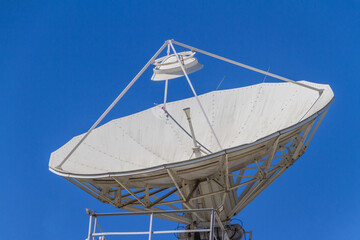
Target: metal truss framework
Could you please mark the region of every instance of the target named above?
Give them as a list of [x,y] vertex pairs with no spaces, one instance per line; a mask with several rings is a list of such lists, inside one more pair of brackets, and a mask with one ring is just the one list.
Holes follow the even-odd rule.
[[[218,163],[217,171],[205,179],[197,180],[189,180],[184,178],[171,169],[166,169],[167,177],[171,179],[173,184],[166,186],[155,186],[133,187],[138,183],[132,182],[131,178],[117,177],[103,181],[94,179],[65,178],[102,202],[110,204],[118,208],[135,212],[141,212],[145,210],[154,211],[179,210],[184,209],[212,208],[221,210],[220,217],[222,222],[228,223],[233,216],[237,214],[243,209],[287,169],[303,154],[313,137],[327,111],[309,121],[285,139],[280,135],[268,142],[266,154],[262,156],[257,155],[242,168],[231,168],[233,159],[229,158],[227,154]],[[157,214],[158,217],[184,224],[191,224],[195,222],[208,226],[212,216],[204,212],[193,212],[185,214],[172,213],[168,214]]]

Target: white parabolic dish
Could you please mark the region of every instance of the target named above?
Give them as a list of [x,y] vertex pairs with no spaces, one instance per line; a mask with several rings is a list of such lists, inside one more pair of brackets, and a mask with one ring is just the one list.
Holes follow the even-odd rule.
[[[101,201],[122,209],[137,212],[145,210],[194,209],[221,209],[219,216],[221,221],[226,223],[244,208],[298,159],[306,150],[334,98],[331,88],[327,85],[288,79],[169,39],[135,77],[86,134],[79,135],[51,154],[49,165],[51,171],[65,178],[83,190]],[[146,69],[151,64],[155,65],[153,80],[165,80],[165,100],[169,77],[185,77],[195,97],[167,103],[124,117],[113,120],[97,128],[96,126]],[[247,69],[285,81],[287,83],[263,83],[247,87],[210,92],[197,97],[187,73],[201,69],[202,65],[193,57],[195,51]],[[206,213],[180,214],[171,213],[157,216],[169,220],[185,224],[197,223],[207,227],[212,216]],[[192,50],[191,52],[177,53],[173,44]],[[167,45],[168,49],[167,56],[154,60]],[[189,53],[189,63],[181,60],[179,55]],[[189,108],[191,120],[187,118],[183,110]],[[171,59],[171,64],[160,62],[164,59]],[[191,137],[195,135],[196,141]],[[172,48],[173,54],[169,55]]]
[[[318,92],[290,83],[264,83],[248,87],[212,92],[199,96],[200,100],[208,115],[223,149],[219,149],[207,125],[199,107],[194,98],[190,98],[166,104],[167,110],[180,125],[189,131],[186,117],[182,110],[187,107],[191,107],[191,115],[197,140],[213,153],[251,143],[300,123],[327,106],[333,98],[333,92],[329,86],[301,81],[304,83],[324,90],[320,97]],[[131,172],[131,174],[142,173],[146,169],[150,170],[155,167],[169,164],[180,163],[190,159],[193,145],[191,138],[168,117],[160,107],[154,107],[147,110],[125,117],[113,120],[94,130],[80,147],[73,154],[63,166],[63,172],[55,168],[66,156],[79,140],[82,135],[75,137],[58,150],[52,153],[49,166],[59,174],[68,174],[80,177],[95,177],[110,173],[124,173]],[[190,178],[198,178],[197,174]]]

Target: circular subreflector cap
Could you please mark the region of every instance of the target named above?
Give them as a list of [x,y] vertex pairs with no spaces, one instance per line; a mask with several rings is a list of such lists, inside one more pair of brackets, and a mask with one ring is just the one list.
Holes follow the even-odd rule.
[[[153,70],[154,74],[152,75],[151,80],[156,81],[160,81],[172,79],[184,76],[184,72],[182,70],[181,65],[178,60],[175,54],[167,56],[157,59],[154,64],[155,66]],[[203,65],[198,62],[197,58],[194,58],[195,52],[187,51],[185,52],[178,53],[180,60],[184,67],[187,74],[195,72],[203,68]]]

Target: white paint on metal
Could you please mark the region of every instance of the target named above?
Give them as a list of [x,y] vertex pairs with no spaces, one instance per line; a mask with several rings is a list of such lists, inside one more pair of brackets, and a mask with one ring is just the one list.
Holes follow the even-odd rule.
[[[172,79],[177,78],[184,76],[181,65],[178,61],[176,55],[172,54],[173,55],[168,55],[155,60],[154,64],[155,66],[153,70],[154,72],[150,80],[156,81],[160,81]],[[182,52],[178,53],[181,59],[181,62],[186,70],[187,74],[193,73],[203,68],[203,65],[198,62],[197,58],[194,57],[195,53],[191,51]]]
[[[155,107],[126,117],[113,120],[95,129],[77,149],[63,166],[63,171],[55,171],[73,174],[104,174],[118,172],[125,172],[153,167],[187,160],[192,153],[193,141],[180,128],[172,127],[165,118],[156,117],[153,112],[156,110],[161,117],[159,107]],[[217,133],[219,140],[224,149],[232,148],[254,142],[269,135],[290,127],[298,123],[303,114],[307,112],[305,119],[325,107],[332,99],[334,95],[329,86],[311,83],[303,81],[302,83],[307,85],[326,89],[313,107],[312,103],[318,98],[317,92],[298,87],[290,83],[264,83],[248,87],[212,92],[199,96],[205,111],[209,113],[216,111],[212,120],[214,129]],[[192,121],[198,141],[215,153],[218,148],[203,116],[195,98],[189,98],[183,100],[167,103],[167,110],[184,128],[188,128],[187,120],[182,109],[190,106],[192,113]],[[55,169],[84,135],[79,135],[51,154],[49,168]]]

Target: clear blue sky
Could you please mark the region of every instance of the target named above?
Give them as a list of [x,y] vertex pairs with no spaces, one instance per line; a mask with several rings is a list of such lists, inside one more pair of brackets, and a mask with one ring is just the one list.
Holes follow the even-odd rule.
[[[85,239],[87,230],[87,217],[84,207],[102,211],[114,211],[113,207],[102,204],[64,179],[48,171],[48,160],[51,152],[60,147],[73,136],[86,131],[102,112],[161,45],[166,40],[171,38],[266,70],[270,66],[272,72],[298,80],[305,80],[332,85],[336,98],[305,155],[237,216],[244,222],[245,228],[254,231],[254,239],[358,239],[360,232],[360,158],[359,100],[360,28],[360,1],[250,1],[142,1],[0,1],[0,106],[1,114],[0,153],[2,190],[0,196],[0,230],[8,239]],[[200,93],[215,89],[222,77],[226,75],[222,88],[237,87],[258,83],[264,80],[262,76],[219,63],[203,56],[198,57],[205,65],[203,72],[209,71],[206,78],[196,80],[194,84]],[[149,81],[151,74],[149,70],[116,108],[110,117],[118,117],[144,109],[162,99],[162,85]],[[188,88],[170,88],[170,99],[176,99],[190,95]]]

